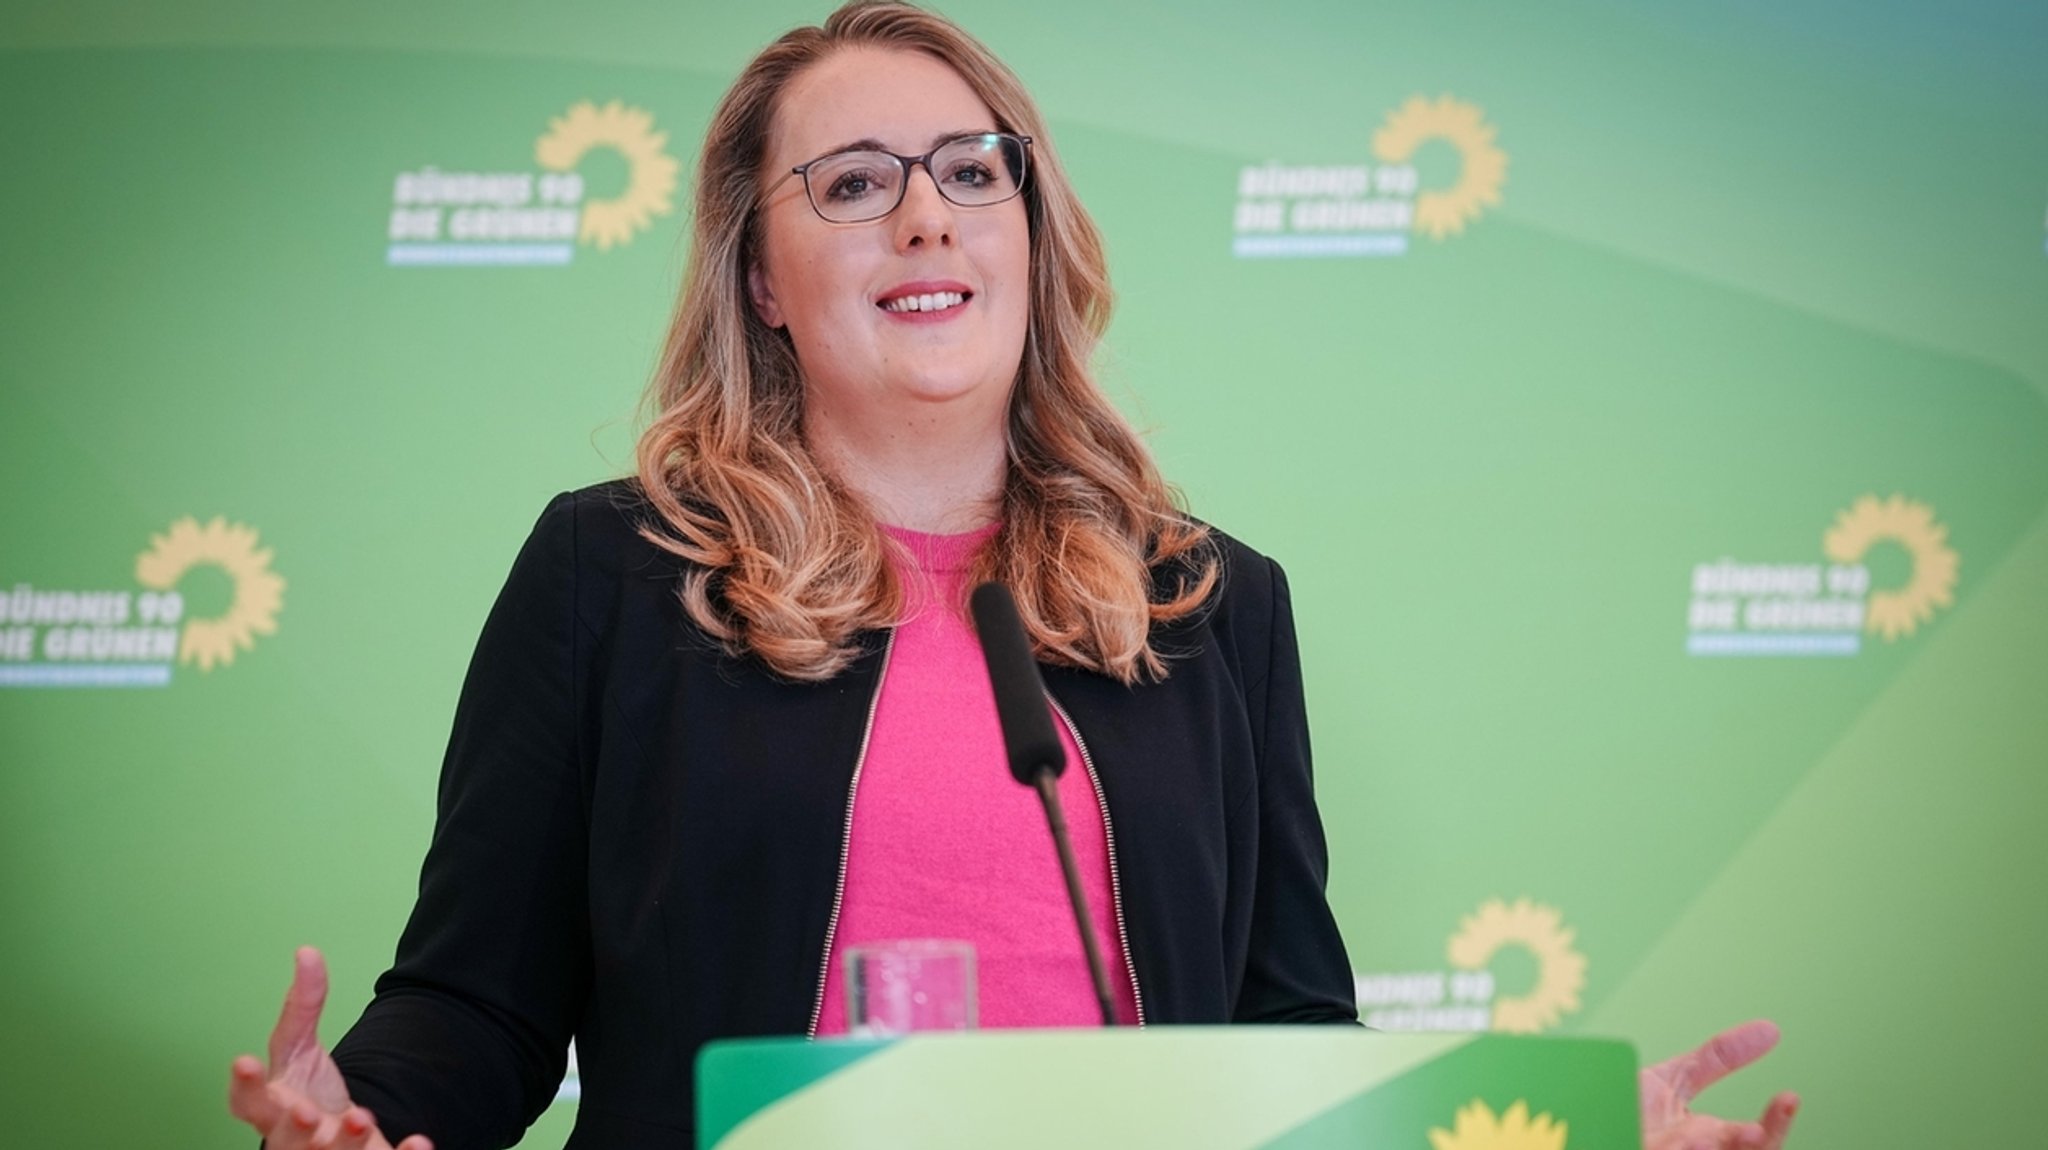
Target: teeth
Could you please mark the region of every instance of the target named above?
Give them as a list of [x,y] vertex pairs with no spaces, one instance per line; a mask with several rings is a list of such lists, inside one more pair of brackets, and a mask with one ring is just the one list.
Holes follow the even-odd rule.
[[887,301],[882,305],[885,310],[893,312],[932,311],[960,305],[965,301],[965,294],[956,292],[943,292],[901,297]]

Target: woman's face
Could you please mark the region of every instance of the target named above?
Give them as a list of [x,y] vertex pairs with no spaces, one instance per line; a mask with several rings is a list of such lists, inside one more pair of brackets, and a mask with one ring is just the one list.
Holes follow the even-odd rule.
[[[763,243],[758,262],[749,272],[749,290],[758,314],[772,326],[787,327],[805,376],[807,418],[841,423],[884,420],[896,431],[956,414],[999,420],[1021,360],[1029,308],[1029,236],[1024,198],[978,207],[959,207],[941,196],[922,165],[911,170],[901,205],[882,219],[856,224],[830,224],[812,211],[801,176],[784,181],[761,210]],[[903,155],[920,155],[953,136],[997,130],[994,115],[950,66],[919,52],[848,48],[808,68],[784,90],[768,150],[767,183],[772,184],[793,167],[857,144]],[[964,296],[962,303],[932,311],[900,310],[904,296],[948,293]]]

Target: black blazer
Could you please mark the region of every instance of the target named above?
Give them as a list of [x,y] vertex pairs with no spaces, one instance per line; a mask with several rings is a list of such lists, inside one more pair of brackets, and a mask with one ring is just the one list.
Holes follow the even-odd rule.
[[[372,1003],[334,1052],[356,1101],[374,1111],[389,1138],[424,1131],[440,1150],[510,1146],[554,1096],[574,1037],[583,1087],[572,1149],[688,1146],[693,1127],[692,1065],[699,1046],[714,1037],[808,1033],[821,992],[852,772],[879,680],[885,635],[869,636],[852,667],[822,685],[782,681],[755,661],[727,657],[684,617],[676,592],[681,561],[644,541],[635,528],[654,517],[631,484],[615,483],[558,496],[541,515],[486,623],[458,704],[417,905]],[[1352,974],[1324,894],[1327,853],[1311,790],[1308,736],[1287,586],[1277,565],[1218,532],[1225,582],[1207,610],[1157,633],[1160,649],[1177,653],[1165,682],[1128,687],[1091,672],[1045,667],[1046,685],[1087,746],[1109,811],[1113,875],[1145,1023],[1355,1021]]]

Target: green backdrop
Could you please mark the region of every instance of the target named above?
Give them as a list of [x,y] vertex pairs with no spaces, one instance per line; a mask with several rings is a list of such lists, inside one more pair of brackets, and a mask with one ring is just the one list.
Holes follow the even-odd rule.
[[[1338,908],[1369,1012],[1382,1027],[1621,1035],[1655,1058],[1751,1015],[1783,1023],[1784,1048],[1707,1101],[1751,1113],[1779,1086],[1804,1092],[1800,1146],[2002,1144],[2026,1137],[2048,1013],[2044,918],[2048,652],[2048,17],[2037,4],[1970,2],[1129,5],[963,1],[946,6],[1024,75],[1108,241],[1122,304],[1100,369],[1199,513],[1284,561],[1295,585]],[[204,1145],[240,1138],[221,1105],[229,1057],[262,1044],[298,942],[329,952],[337,1036],[390,956],[428,834],[439,751],[470,644],[512,555],[547,496],[627,469],[635,409],[680,274],[683,195],[709,108],[752,51],[819,6],[371,2],[303,11],[242,0],[3,2],[0,23],[0,397],[0,1104],[12,1142]],[[559,1146],[574,1099],[563,1100],[526,1143]]]

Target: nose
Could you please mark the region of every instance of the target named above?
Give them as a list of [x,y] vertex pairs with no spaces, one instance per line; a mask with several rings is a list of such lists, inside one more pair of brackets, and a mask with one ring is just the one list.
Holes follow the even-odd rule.
[[950,247],[955,241],[955,218],[952,204],[941,195],[928,168],[920,162],[907,175],[903,199],[893,217],[894,237],[899,251],[928,246]]

